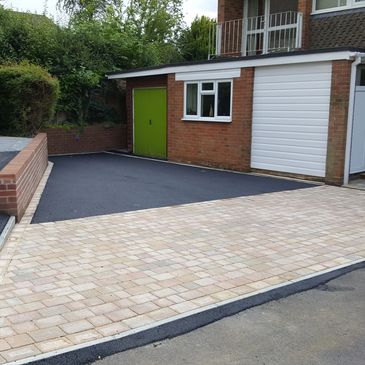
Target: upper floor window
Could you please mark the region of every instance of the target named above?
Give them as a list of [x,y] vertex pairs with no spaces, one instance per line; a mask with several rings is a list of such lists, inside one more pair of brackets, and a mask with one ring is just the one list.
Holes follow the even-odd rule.
[[313,8],[314,12],[325,12],[329,11],[342,10],[356,7],[365,6],[365,0],[313,0]]
[[185,87],[184,120],[205,121],[230,122],[232,113],[232,80],[220,80],[218,81],[185,82]]

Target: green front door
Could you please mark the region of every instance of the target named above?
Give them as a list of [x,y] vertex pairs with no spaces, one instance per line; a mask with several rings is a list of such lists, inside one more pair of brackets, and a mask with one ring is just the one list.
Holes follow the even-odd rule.
[[145,89],[134,89],[134,153],[138,155],[159,158],[167,158],[166,143],[167,136],[166,129],[166,88],[147,88]]

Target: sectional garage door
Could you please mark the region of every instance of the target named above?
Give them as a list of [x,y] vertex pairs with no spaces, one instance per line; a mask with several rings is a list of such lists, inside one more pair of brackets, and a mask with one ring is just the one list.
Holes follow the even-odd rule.
[[254,168],[316,176],[325,177],[331,83],[331,63],[310,63],[306,64],[279,66],[259,67],[255,69],[252,143],[252,155],[251,166]]

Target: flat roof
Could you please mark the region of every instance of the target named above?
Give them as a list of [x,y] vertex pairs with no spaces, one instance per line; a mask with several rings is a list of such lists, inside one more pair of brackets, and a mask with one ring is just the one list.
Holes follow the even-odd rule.
[[339,48],[297,51],[281,53],[274,53],[262,55],[218,58],[210,60],[206,60],[190,62],[186,62],[134,69],[116,71],[105,74],[108,79],[122,79],[161,75],[177,73],[203,71],[213,71],[225,69],[229,69],[247,67],[256,67],[274,65],[297,63],[326,61],[339,60],[349,60],[358,55],[365,56],[365,49],[352,47],[343,47]]

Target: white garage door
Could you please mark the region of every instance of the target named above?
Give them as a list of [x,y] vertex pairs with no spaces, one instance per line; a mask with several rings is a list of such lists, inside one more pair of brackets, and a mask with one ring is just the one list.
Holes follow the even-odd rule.
[[251,166],[254,168],[324,177],[325,175],[328,132],[328,126],[332,68],[331,63],[313,63],[307,64],[265,67],[257,67],[255,72],[253,117],[252,152]]

